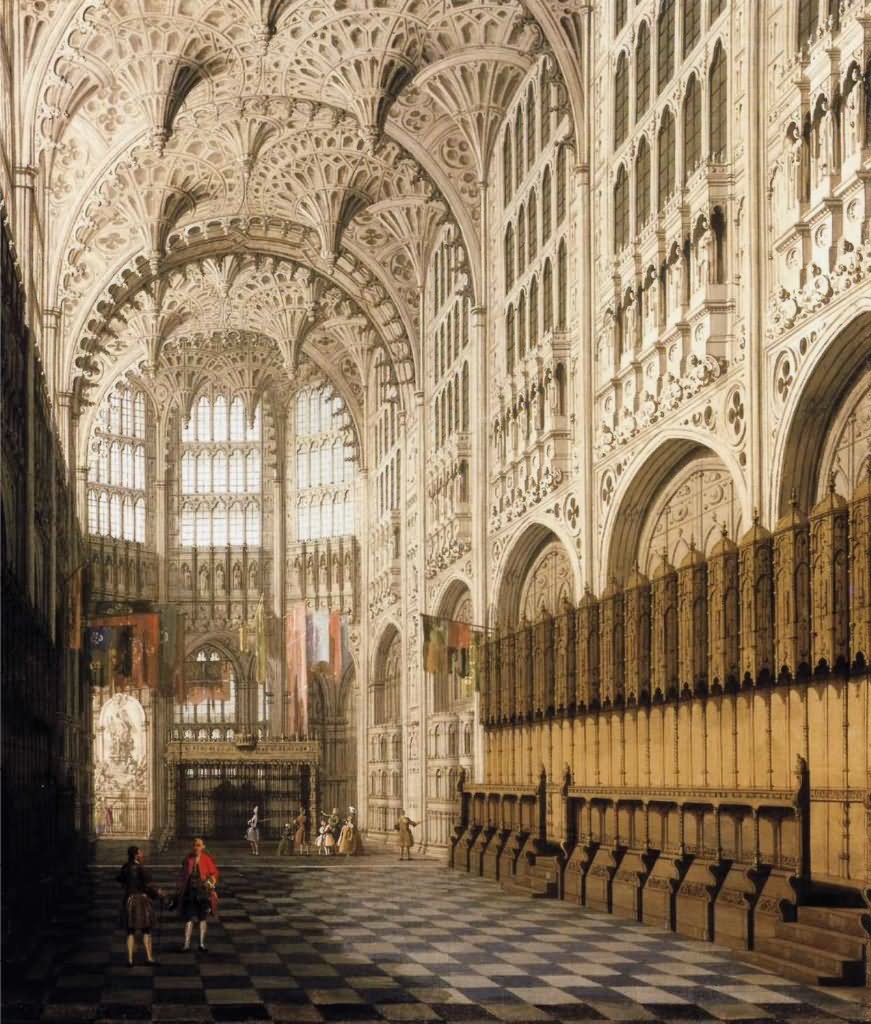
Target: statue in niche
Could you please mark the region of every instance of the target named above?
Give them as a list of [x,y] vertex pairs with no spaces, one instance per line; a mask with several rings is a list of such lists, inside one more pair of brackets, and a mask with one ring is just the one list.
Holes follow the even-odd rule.
[[184,563],[181,567],[182,583],[185,590],[190,591],[192,590],[192,577],[191,570],[188,564]]
[[792,183],[792,199],[794,204],[798,205],[806,201],[808,193],[808,179],[805,141],[797,124],[792,123],[788,129],[787,138],[789,157],[790,176]]
[[712,234],[711,228],[707,225],[698,239],[696,245],[695,290],[702,290],[710,281]]
[[207,568],[204,566],[200,568],[198,576],[199,591],[200,597],[208,597],[209,591],[209,573]]
[[843,125],[843,155],[845,159],[861,149],[862,143],[862,105],[861,101],[863,90],[861,79],[862,77],[858,67],[854,67],[850,75],[848,85],[849,91],[844,102]]
[[233,565],[232,574],[232,585],[234,590],[240,590],[242,587],[242,572],[240,564],[238,562]]
[[327,591],[329,587],[329,576],[327,562],[327,558],[325,553],[321,553],[319,560],[319,586],[322,591]]
[[623,354],[634,352],[637,341],[637,315],[635,293],[631,288],[627,293],[623,310]]
[[216,568],[215,574],[216,590],[222,593],[225,591],[225,571],[223,565],[219,564]]
[[257,590],[258,574],[258,567],[256,562],[252,562],[249,567],[248,572],[248,586],[249,590]]
[[312,554],[307,554],[306,559],[305,573],[306,589],[306,593],[313,593],[315,590],[315,569],[314,560]]
[[835,172],[834,161],[836,134],[836,128],[834,116],[831,106],[827,99],[822,98],[819,105],[820,114],[817,126],[817,146],[818,150],[817,171],[817,179],[818,183],[825,177]]

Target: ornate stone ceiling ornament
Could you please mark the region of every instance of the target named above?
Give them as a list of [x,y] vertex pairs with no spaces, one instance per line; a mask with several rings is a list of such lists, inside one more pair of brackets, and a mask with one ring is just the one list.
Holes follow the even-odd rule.
[[[62,310],[58,386],[85,395],[116,365],[138,351],[145,366],[158,367],[163,347],[179,335],[215,338],[220,331],[252,331],[272,340],[288,373],[297,372],[304,354],[331,361],[354,377],[346,393],[360,393],[369,368],[361,351],[378,350],[401,401],[404,384],[414,385],[420,361],[419,316],[428,260],[441,226],[449,221],[475,280],[479,263],[480,185],[488,180],[497,131],[520,82],[546,39],[533,16],[535,0],[270,0],[22,0],[33,151],[44,161],[49,209],[44,250],[52,253],[46,303]],[[552,34],[553,14],[542,8]]]

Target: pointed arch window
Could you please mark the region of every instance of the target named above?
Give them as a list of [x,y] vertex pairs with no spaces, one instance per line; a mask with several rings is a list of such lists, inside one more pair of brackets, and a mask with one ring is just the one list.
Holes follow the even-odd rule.
[[518,343],[518,358],[522,360],[526,354],[526,345],[527,337],[526,332],[527,326],[526,297],[524,292],[521,292],[518,304],[518,321],[517,325]]
[[565,219],[566,211],[567,165],[566,146],[560,146],[558,152],[557,158],[556,185],[556,221],[557,225],[561,225]]
[[547,67],[543,69],[539,83],[540,113],[539,122],[540,120],[541,145],[542,149],[547,145],[550,139],[551,131],[550,86]]
[[698,43],[701,35],[702,0],[683,0],[683,47],[682,52],[685,59]]
[[526,217],[525,208],[521,206],[518,214],[517,231],[517,269],[518,279],[524,273],[526,265]]
[[651,176],[651,165],[650,148],[645,137],[642,137],[639,147],[635,167],[635,195],[636,223],[639,230],[646,224],[650,217],[651,207],[650,198]]
[[702,143],[701,104],[701,93],[696,76],[692,75],[688,81],[683,110],[683,128],[684,182],[689,178],[701,162]]
[[635,54],[635,117],[636,123],[648,109],[650,102],[650,65],[651,61],[650,46],[650,32],[646,21],[640,24]]
[[710,71],[709,96],[710,140],[709,150],[711,159],[718,163],[726,163],[727,155],[728,97],[727,82],[727,66],[723,46],[718,43],[714,53]]
[[144,519],[141,530],[137,528],[135,516],[136,502],[145,500],[146,480],[145,436],[146,432],[144,394],[125,382],[116,386],[103,400],[98,408],[88,444],[88,479],[86,495],[88,514],[88,529],[91,534],[112,537],[129,541],[144,541]]
[[509,373],[513,371],[515,360],[515,345],[516,341],[515,336],[515,313],[513,305],[509,306],[506,318],[506,366]]
[[614,238],[615,252],[619,252],[628,244],[629,236],[629,183],[624,165],[621,164],[618,170],[614,190]]
[[658,199],[658,206],[661,211],[674,193],[675,183],[675,130],[674,119],[668,107],[663,115],[658,137],[658,175],[657,179]]
[[816,32],[819,19],[819,0],[798,0],[797,9],[797,46],[799,50],[808,46]]
[[530,193],[527,208],[527,226],[528,248],[529,260],[532,261],[535,257],[537,253],[537,202],[534,188]]
[[463,432],[468,432],[470,427],[470,398],[469,389],[470,385],[469,378],[469,363],[464,362],[462,372],[462,418],[461,423]]
[[657,26],[657,92],[661,93],[673,76],[674,72],[675,48],[675,0],[662,0]]
[[515,276],[514,267],[514,251],[515,247],[514,238],[514,229],[512,224],[509,224],[505,232],[504,253],[504,268],[506,292],[510,290],[513,285]]
[[528,323],[529,347],[531,349],[537,346],[539,341],[538,326],[539,303],[538,294],[538,282],[536,277],[533,277],[530,284],[529,295],[529,308]]
[[[502,159],[503,181],[503,205],[507,207],[510,202],[513,192],[512,184],[513,170],[512,140],[510,131],[506,130],[503,140]],[[438,268],[436,263],[435,275],[438,276]],[[435,258],[438,259],[438,253]]]
[[567,324],[568,267],[566,242],[563,238],[559,243],[557,262],[557,314],[558,326],[559,330],[565,330]]
[[550,259],[546,259],[544,266],[542,280],[543,302],[543,332],[546,334],[553,329],[553,284],[552,265]]
[[615,36],[620,33],[626,24],[628,0],[615,0],[615,17],[614,30]]
[[531,82],[528,87],[526,105],[526,142],[527,150],[526,154],[527,168],[532,167],[535,161],[536,155],[536,109],[534,91]]
[[544,171],[542,181],[541,203],[542,221],[542,245],[546,244],[550,237],[552,230],[552,183],[550,166],[547,166]]
[[524,133],[522,105],[519,105],[516,112],[515,123],[514,143],[515,167],[515,188],[519,188],[524,176]]
[[614,85],[614,149],[618,148],[625,140],[628,134],[629,118],[629,65],[628,58],[625,52],[621,52],[618,59]]

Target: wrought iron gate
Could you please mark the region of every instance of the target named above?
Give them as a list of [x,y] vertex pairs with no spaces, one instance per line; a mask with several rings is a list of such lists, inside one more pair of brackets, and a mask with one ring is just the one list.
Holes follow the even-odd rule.
[[258,805],[261,822],[261,838],[276,838],[284,822],[292,821],[302,807],[310,815],[311,787],[309,766],[301,763],[267,764],[211,763],[198,765],[184,764],[178,768],[176,803],[176,831],[179,836],[200,834],[205,837],[242,839],[254,805]]

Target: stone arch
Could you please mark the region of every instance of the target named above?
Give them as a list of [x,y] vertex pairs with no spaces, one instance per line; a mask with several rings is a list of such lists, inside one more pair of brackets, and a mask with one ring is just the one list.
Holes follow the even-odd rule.
[[454,618],[462,603],[466,600],[472,601],[471,590],[469,583],[464,577],[457,576],[450,579],[445,585],[434,603],[438,615],[443,617]]
[[569,600],[576,601],[580,591],[580,570],[571,542],[552,526],[541,523],[532,523],[516,537],[503,558],[501,569],[494,586],[494,602],[495,620],[502,629],[514,627],[521,618],[523,598],[528,589],[529,578],[541,561],[551,552],[560,552],[565,561],[567,579],[565,590]]
[[402,662],[402,641],[400,632],[396,624],[391,621],[384,626],[379,640],[374,649],[373,669],[369,685],[370,715],[370,724],[378,726],[399,720],[399,693],[401,684]]
[[604,524],[599,569],[599,590],[604,589],[611,575],[622,581],[628,576],[639,557],[645,528],[669,483],[685,472],[692,472],[693,463],[700,470],[718,465],[727,475],[735,491],[736,512],[733,525],[750,522],[747,493],[739,466],[729,446],[710,435],[689,436],[686,427],[663,431],[637,454],[630,471],[622,476],[610,499],[610,508]]
[[871,366],[869,355],[869,338],[871,334],[871,297],[856,296],[825,338],[815,340],[788,395],[774,453],[772,472],[773,483],[770,498],[770,519],[773,523],[787,511],[793,491],[801,509],[807,510],[814,504],[820,491],[820,481],[824,463],[820,458],[847,397],[858,378],[868,373]]

